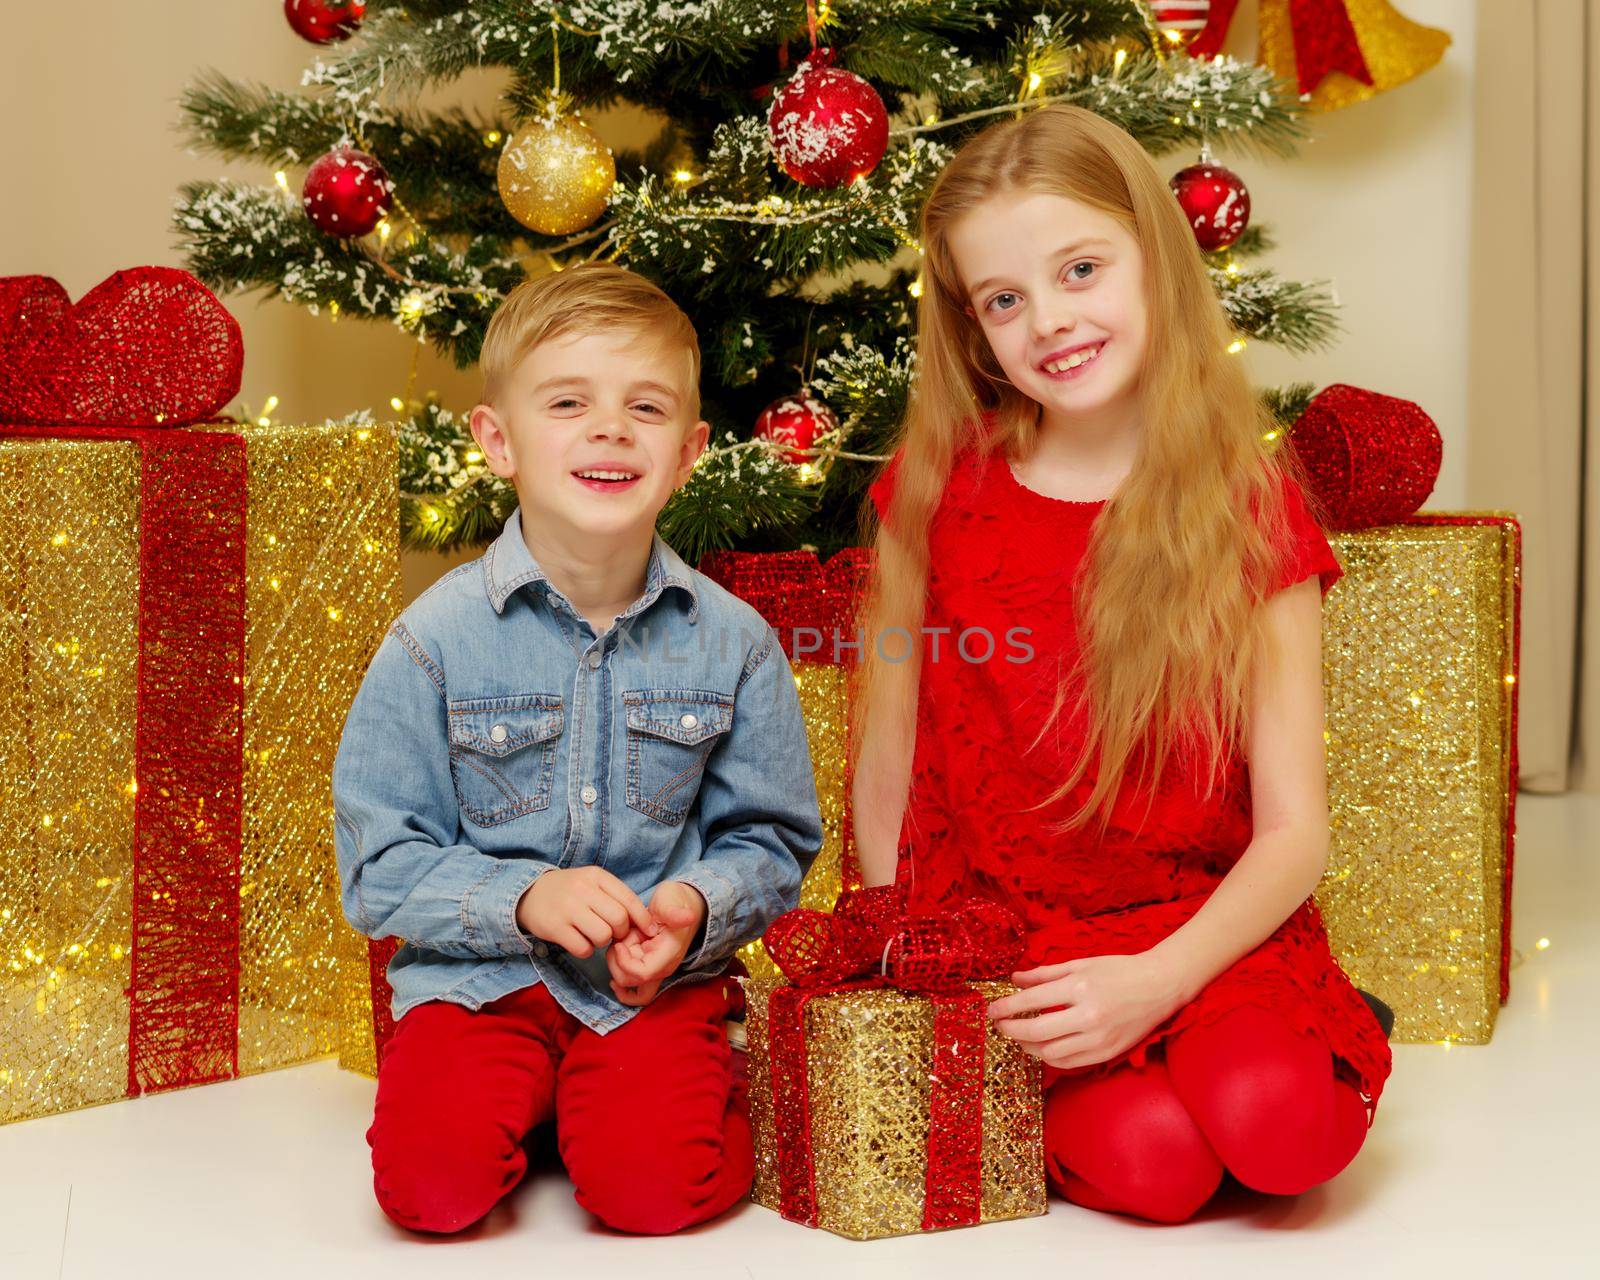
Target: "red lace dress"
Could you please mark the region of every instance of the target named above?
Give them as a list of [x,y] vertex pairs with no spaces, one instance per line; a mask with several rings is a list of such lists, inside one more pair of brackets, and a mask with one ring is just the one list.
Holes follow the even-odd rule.
[[[986,460],[971,447],[959,454],[930,530],[931,558],[925,627],[949,630],[926,634],[911,795],[901,834],[901,878],[911,880],[913,901],[926,904],[964,893],[1004,900],[1020,913],[1029,929],[1028,966],[1096,955],[1139,953],[1172,933],[1193,915],[1247,847],[1252,835],[1248,764],[1240,751],[1228,765],[1226,784],[1205,801],[1202,782],[1169,765],[1146,818],[1147,796],[1125,784],[1104,839],[1095,820],[1065,839],[1045,830],[1080,806],[1093,784],[1088,777],[1059,805],[1024,813],[1058,785],[1076,756],[1070,700],[1055,734],[1029,756],[1024,752],[1049,711],[1057,680],[1076,652],[1072,586],[1093,524],[1105,503],[1055,500],[1021,484],[998,448]],[[1106,1072],[1127,1061],[1138,1065],[1169,1036],[1245,1005],[1261,1005],[1330,1046],[1338,1073],[1361,1089],[1371,1119],[1392,1061],[1380,1024],[1331,954],[1318,906],[1309,897],[1277,930],[1131,1049],[1086,1071]],[[1274,590],[1317,572],[1324,595],[1343,572],[1298,487],[1289,481],[1291,567]],[[869,490],[882,516],[892,495],[896,458]],[[984,662],[985,630],[994,639],[994,655]],[[1014,626],[1031,629],[1025,637],[1006,639]]]

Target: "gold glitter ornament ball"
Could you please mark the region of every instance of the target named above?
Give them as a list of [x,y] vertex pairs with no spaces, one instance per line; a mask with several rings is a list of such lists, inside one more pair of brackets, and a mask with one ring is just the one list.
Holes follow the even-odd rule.
[[517,131],[506,145],[498,166],[498,190],[507,209],[520,223],[541,234],[558,235],[577,231],[592,224],[605,210],[616,179],[613,153],[578,116],[556,114],[535,119]]

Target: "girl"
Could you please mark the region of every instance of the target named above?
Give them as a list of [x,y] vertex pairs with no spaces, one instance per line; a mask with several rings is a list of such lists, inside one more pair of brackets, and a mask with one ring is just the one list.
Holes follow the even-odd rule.
[[864,602],[867,635],[852,743],[854,836],[867,885],[906,880],[912,904],[926,907],[967,894],[1007,901],[1030,930],[1021,991],[989,1006],[996,1027],[1044,1063],[1047,1169],[1052,1186],[1076,1204],[1172,1223],[1186,1219],[1211,1197],[1225,1173],[1259,1191],[1293,1195],[1337,1174],[1359,1150],[1391,1065],[1385,1030],[1333,958],[1314,898],[1330,847],[1323,750],[1321,598],[1343,573],[1311,512],[1289,453],[1266,443],[1272,423],[1227,347],[1232,336],[1185,218],[1143,149],[1121,129],[1083,108],[1054,106],[988,128],[962,148],[936,182],[920,220],[925,257],[915,381],[899,449],[870,491],[877,510],[863,513],[878,552]]

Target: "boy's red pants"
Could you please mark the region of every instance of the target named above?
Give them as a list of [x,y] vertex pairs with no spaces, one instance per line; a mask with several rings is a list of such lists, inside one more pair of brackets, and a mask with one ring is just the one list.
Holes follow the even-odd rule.
[[742,995],[731,977],[675,986],[605,1037],[594,1033],[561,1007],[542,984],[517,991],[474,1012],[449,1002],[430,1000],[401,1017],[380,1066],[373,1124],[368,1131],[377,1200],[392,1220],[417,1231],[455,1232],[477,1221],[523,1178],[528,1162],[523,1140],[533,1127],[554,1117],[559,1148],[579,1203],[611,1228],[638,1233],[666,1233],[712,1218],[748,1194],[753,1164],[745,1080],[726,1038],[725,1019]]

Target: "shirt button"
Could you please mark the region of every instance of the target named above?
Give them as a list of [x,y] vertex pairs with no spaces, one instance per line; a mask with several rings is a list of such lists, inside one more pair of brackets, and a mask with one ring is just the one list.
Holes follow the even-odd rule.
[[490,731],[490,736],[493,741],[497,743],[504,742],[508,735],[507,727],[503,724],[494,724]]
[[540,941],[534,944],[533,951],[538,958],[546,958],[550,952],[546,942]]
[[585,785],[582,789],[581,796],[584,803],[592,805],[596,801],[598,793],[595,787],[591,785]]
[[691,713],[686,713],[680,717],[680,723],[683,728],[694,728],[698,723],[698,717]]
[[601,664],[602,654],[597,650],[590,652],[588,659],[588,664],[592,670]]

